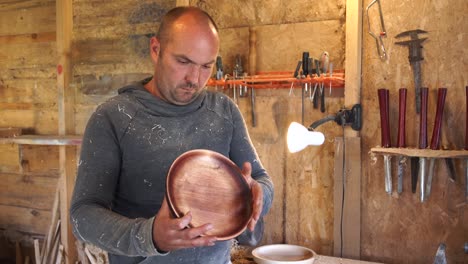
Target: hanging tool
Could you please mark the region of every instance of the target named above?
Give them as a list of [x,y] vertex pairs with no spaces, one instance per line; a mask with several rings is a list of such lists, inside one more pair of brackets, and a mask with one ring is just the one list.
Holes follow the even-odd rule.
[[401,33],[396,36],[396,38],[402,38],[400,37],[410,36],[411,40],[406,41],[394,42],[398,45],[409,46],[409,61],[411,65],[413,72],[415,92],[416,97],[415,95],[416,111],[419,115],[421,106],[420,91],[422,77],[421,64],[422,59],[423,61],[422,52],[422,43],[428,38],[418,38],[418,34],[427,33],[427,32],[423,30],[418,29],[416,30],[406,31]]
[[410,162],[411,160],[411,185],[412,193],[416,193],[418,179],[419,167],[419,158],[417,157],[411,157]]
[[[301,79],[305,79],[309,74],[309,68],[308,64],[309,60],[309,52],[303,52],[302,55],[302,73],[300,76]],[[308,84],[306,83],[302,83],[301,81],[302,85],[301,86],[302,90],[301,94],[302,112],[302,124],[304,124],[305,104],[304,102],[305,98],[305,94],[308,88]]]
[[[256,60],[257,56],[256,51],[256,44],[257,39],[256,34],[256,29],[252,27],[249,30],[249,68],[250,76],[255,76],[257,70],[256,69]],[[256,122],[255,101],[255,91],[254,87],[251,87],[251,104],[252,126],[256,128]]]
[[325,93],[324,84],[322,81],[320,90],[321,94],[320,109],[320,110],[323,114],[325,111]]
[[[398,133],[397,148],[405,148],[406,146],[405,138],[406,134],[405,128],[406,122],[406,106],[407,88],[399,88],[399,122]],[[398,194],[402,193],[403,187],[403,181],[405,161],[406,159],[403,155],[398,156],[397,185],[397,192]]]
[[294,72],[294,78],[298,78],[299,77],[299,73],[302,63],[302,61],[298,61],[296,68]]
[[224,74],[223,69],[222,58],[221,56],[217,56],[216,61],[216,77],[215,75],[216,80],[220,80],[223,79]]
[[446,249],[446,245],[443,243],[441,243],[438,248],[433,264],[447,264],[446,255],[445,253]]
[[317,89],[319,84],[316,82],[314,86],[314,89],[312,93],[313,108],[316,109],[318,108],[318,97],[319,89]]
[[[376,45],[379,57],[383,60],[385,60],[387,56],[386,55],[386,51],[382,38],[387,36],[386,31],[381,7],[380,0],[373,0],[367,7],[366,9],[369,33],[375,40],[376,41]],[[371,29],[370,23],[369,10],[372,6],[373,5],[377,3],[378,5],[378,9],[380,18],[380,22],[381,30],[378,35],[373,33]]]
[[[327,72],[329,68],[329,53],[326,51],[325,51],[321,54],[320,59],[320,72],[326,75]],[[325,93],[324,82],[322,82],[321,85],[321,107],[320,109],[323,114],[325,111]]]
[[[387,148],[391,147],[390,129],[389,120],[389,89],[378,89],[379,104],[380,108],[381,130],[381,137],[382,147]],[[388,194],[392,194],[392,186],[391,163],[391,156],[387,154],[384,154],[384,163],[385,185],[385,190]]]
[[[445,101],[447,90],[447,88],[438,88],[438,95],[436,113],[431,142],[430,148],[433,150],[439,149],[440,143],[440,138],[442,123],[442,119]],[[431,186],[434,173],[435,162],[435,158],[429,158],[429,163],[428,176],[426,186],[426,190],[425,188],[426,193],[424,198],[427,199],[431,192]]]
[[252,115],[252,126],[255,127],[256,127],[256,121],[255,104],[255,91],[253,87],[251,89],[251,99]]
[[[465,138],[465,150],[468,150],[468,86],[465,87],[466,101],[466,119]],[[465,170],[465,202],[468,203],[468,159],[466,159]]]
[[325,51],[321,54],[320,59],[320,71],[325,74],[326,74],[329,68],[329,53],[326,51]]
[[332,91],[332,82],[331,80],[333,72],[333,63],[330,63],[329,66],[329,74],[330,78],[329,87],[329,94],[331,97]]
[[[419,149],[427,149],[427,113],[428,91],[428,87],[421,87],[421,106],[420,121],[419,144]],[[425,201],[425,194],[426,176],[427,172],[426,169],[426,165],[427,157],[419,157],[419,172],[418,174],[420,182],[420,198],[421,202]]]

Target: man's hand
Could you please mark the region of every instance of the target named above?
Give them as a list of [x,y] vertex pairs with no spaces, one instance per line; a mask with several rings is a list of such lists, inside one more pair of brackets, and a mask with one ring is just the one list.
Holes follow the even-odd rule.
[[250,187],[252,194],[252,205],[253,211],[252,216],[248,224],[249,231],[253,231],[262,211],[263,205],[263,191],[260,184],[251,177],[252,168],[250,163],[246,161],[243,165],[242,169],[242,173],[247,182]]
[[164,199],[161,207],[155,218],[153,225],[153,241],[157,249],[161,251],[171,251],[184,248],[207,246],[213,246],[217,238],[214,236],[203,235],[214,227],[210,224],[205,224],[199,227],[191,228],[187,228],[192,219],[192,216],[190,212],[180,218],[176,219],[172,218],[170,209],[165,198]]

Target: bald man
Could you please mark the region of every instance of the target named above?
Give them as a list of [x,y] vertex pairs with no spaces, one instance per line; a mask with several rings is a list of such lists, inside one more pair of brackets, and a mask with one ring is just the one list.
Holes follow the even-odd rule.
[[253,199],[253,213],[246,231],[236,238],[239,242],[254,245],[261,239],[263,231],[262,217],[269,211],[273,197],[273,184],[261,163],[249,137],[245,123],[236,105],[224,94],[207,91],[204,87],[212,73],[219,50],[218,30],[213,20],[206,12],[194,7],[179,7],[169,11],[163,18],[158,33],[150,41],[150,55],[155,69],[152,77],[119,89],[118,95],[99,106],[88,121],[83,140],[76,182],[70,211],[74,234],[79,240],[96,245],[109,253],[110,263],[128,264],[132,263],[154,263],[221,264],[230,263],[230,252],[232,241],[221,241],[216,237],[207,234],[213,227],[210,222],[197,227],[189,228],[192,217],[191,212],[179,218],[173,218],[165,198],[166,175],[173,161],[184,152],[195,149],[208,149],[222,154],[239,166],[251,190]]

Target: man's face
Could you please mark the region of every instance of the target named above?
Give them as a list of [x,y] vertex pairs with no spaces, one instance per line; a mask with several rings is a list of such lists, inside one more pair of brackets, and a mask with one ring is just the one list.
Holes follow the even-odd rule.
[[201,93],[212,73],[219,47],[219,41],[216,33],[205,30],[197,30],[183,26],[181,26],[174,29],[169,40],[161,43],[155,37],[151,41],[151,46],[160,45],[157,54],[152,54],[155,70],[154,80],[155,82],[154,91],[157,96],[170,103],[178,105],[185,105],[195,100],[197,96]]

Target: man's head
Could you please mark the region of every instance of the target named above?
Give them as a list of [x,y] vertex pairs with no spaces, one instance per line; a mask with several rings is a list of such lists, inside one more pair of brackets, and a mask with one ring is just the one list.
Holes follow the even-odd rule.
[[184,105],[193,101],[201,92],[212,73],[215,63],[219,48],[218,30],[212,18],[205,12],[195,7],[177,7],[168,12],[163,18],[158,32],[156,37],[151,38],[150,46],[151,57],[155,68],[154,79],[147,85],[147,89],[155,95],[168,102],[178,105]]

